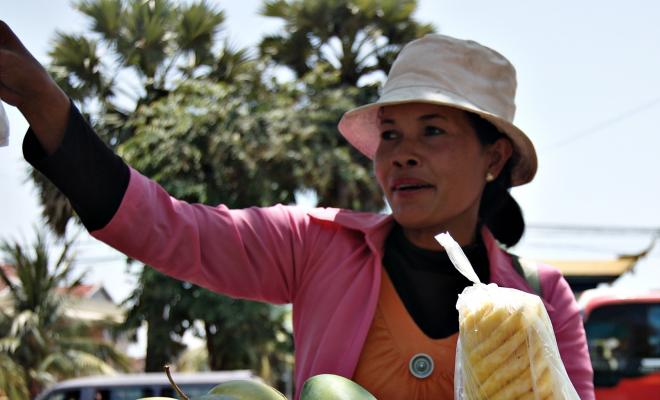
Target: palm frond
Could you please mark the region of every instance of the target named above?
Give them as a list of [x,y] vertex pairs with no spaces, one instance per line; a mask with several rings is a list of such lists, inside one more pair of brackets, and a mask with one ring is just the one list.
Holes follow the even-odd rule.
[[10,337],[19,338],[24,337],[29,335],[34,337],[38,343],[44,343],[44,339],[39,331],[39,321],[38,314],[31,310],[25,310],[14,316],[9,334]]
[[221,51],[216,58],[211,70],[206,77],[218,82],[225,82],[229,83],[238,81],[241,77],[249,73],[255,61],[248,49],[231,45],[228,41],[225,41]]
[[12,243],[4,242],[0,248],[6,255],[9,261],[15,268],[19,284],[14,286],[12,293],[12,298],[17,312],[29,310],[41,316],[46,322],[56,317],[60,302],[59,296],[56,289],[67,284],[73,271],[72,266],[73,256],[69,254],[73,243],[73,239],[66,242],[55,264],[51,266],[47,236],[45,231],[37,229],[34,243],[30,246],[26,246],[19,243]]
[[85,352],[73,350],[68,350],[70,351],[54,353],[47,356],[39,366],[37,370],[47,372],[56,376],[69,377],[82,376],[96,374],[112,375],[117,373],[115,369],[103,360],[91,354]]
[[0,340],[0,353],[13,353],[20,344],[20,340],[16,337],[11,336],[7,337],[1,337]]
[[61,339],[58,343],[63,352],[67,353],[71,352],[84,353],[103,361],[114,368],[124,371],[130,370],[131,364],[131,360],[125,353],[118,351],[114,344],[108,341],[95,339],[88,336],[79,336],[75,337],[66,337]]
[[70,89],[76,100],[83,101],[91,97],[108,94],[108,83],[103,72],[103,66],[98,51],[98,42],[88,37],[58,32],[53,43],[53,47],[49,54],[51,61],[51,69],[58,84],[62,84],[65,89]]
[[[70,220],[74,218],[75,214],[69,201],[59,189],[39,171],[33,167],[29,167],[29,179],[35,184],[42,209],[41,213],[46,225],[58,236],[63,237],[66,233],[66,228]],[[49,71],[53,73],[53,77],[66,93],[75,100],[81,100],[86,97],[83,93],[75,90],[69,86],[67,72],[65,68],[50,68]]]
[[217,9],[205,1],[201,1],[184,7],[179,11],[180,19],[176,31],[176,41],[181,52],[193,54],[193,58],[190,67],[194,68],[200,65],[209,65],[212,61],[211,49],[214,43],[214,39],[216,35],[220,31],[225,20],[225,16],[223,11]]
[[8,399],[17,400],[28,400],[30,397],[27,383],[25,377],[25,373],[22,367],[13,360],[10,355],[0,350],[0,393],[3,393]]
[[104,40],[113,41],[119,37],[124,11],[123,0],[84,0],[73,4],[78,10],[89,17],[92,21],[91,29],[102,36]]
[[132,67],[142,77],[148,80],[153,80],[157,71],[168,55],[168,41],[172,39],[175,14],[170,0],[157,0],[141,1],[133,0],[128,8],[123,22],[124,28],[121,35],[117,40],[115,49],[120,56],[121,61],[127,66]]
[[263,1],[262,5],[258,12],[260,15],[268,17],[287,18],[291,14],[290,11],[291,7],[286,0],[267,0]]

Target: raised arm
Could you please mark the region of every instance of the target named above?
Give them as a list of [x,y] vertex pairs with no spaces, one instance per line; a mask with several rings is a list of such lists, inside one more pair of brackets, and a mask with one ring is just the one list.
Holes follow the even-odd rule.
[[286,207],[272,207],[264,209],[230,210],[223,206],[215,207],[189,204],[172,198],[157,184],[133,170],[100,139],[75,106],[22,44],[6,24],[0,22],[0,95],[3,101],[18,107],[31,125],[22,144],[25,159],[52,181],[68,199],[82,222],[92,235],[125,253],[152,266],[169,275],[233,296],[280,303],[290,302],[294,299],[300,264],[304,258],[302,241],[308,220],[306,213]]
[[29,123],[42,147],[49,154],[54,153],[63,139],[70,109],[70,102],[66,94],[62,91],[48,74],[42,65],[34,58],[4,21],[0,21],[0,98],[5,102],[17,107]]

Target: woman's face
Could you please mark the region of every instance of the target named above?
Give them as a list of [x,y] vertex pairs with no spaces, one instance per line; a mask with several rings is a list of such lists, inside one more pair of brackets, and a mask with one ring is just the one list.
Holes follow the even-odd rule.
[[[409,233],[424,231],[428,234],[448,230],[460,244],[458,236],[473,235],[476,227],[480,199],[489,171],[496,177],[510,154],[510,143],[502,139],[509,147],[509,153],[496,150],[506,145],[498,144],[485,146],[481,144],[465,112],[452,108],[423,103],[410,103],[383,107],[380,111],[380,141],[374,159],[374,166],[377,179],[385,194],[395,219]],[[461,241],[472,241],[471,236]]]

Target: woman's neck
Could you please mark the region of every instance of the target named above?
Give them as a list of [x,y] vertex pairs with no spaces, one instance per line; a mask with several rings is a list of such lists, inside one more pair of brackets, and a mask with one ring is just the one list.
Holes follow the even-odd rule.
[[441,233],[448,232],[457,243],[461,246],[466,246],[475,242],[477,231],[477,221],[476,217],[474,223],[467,224],[463,222],[459,224],[454,224],[450,223],[425,227],[410,227],[402,226],[405,237],[413,244],[418,247],[430,250],[444,250],[442,246],[435,240],[435,235]]

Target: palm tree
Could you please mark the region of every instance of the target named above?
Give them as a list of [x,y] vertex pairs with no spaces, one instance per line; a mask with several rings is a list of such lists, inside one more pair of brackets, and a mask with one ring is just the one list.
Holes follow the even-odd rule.
[[284,23],[284,32],[264,38],[260,46],[262,53],[270,56],[278,63],[289,66],[300,78],[320,64],[329,65],[340,73],[339,85],[357,86],[360,78],[378,71],[387,72],[402,45],[435,29],[431,24],[420,24],[411,17],[417,6],[417,0],[265,0],[260,13],[265,16],[282,19]]
[[[204,0],[183,4],[169,0],[78,0],[73,5],[90,19],[91,33],[73,34],[57,32],[50,55],[49,71],[56,81],[75,102],[102,138],[110,147],[115,148],[133,134],[124,123],[138,107],[167,95],[177,80],[202,77],[215,80],[230,81],[237,79],[251,62],[248,51],[227,45],[219,46],[218,35],[222,30],[225,18],[224,13]],[[29,173],[37,188],[44,218],[57,235],[64,236],[67,225],[74,213],[67,199],[46,179],[32,169]]]
[[71,249],[72,241],[65,242],[59,256],[52,262],[44,232],[37,231],[35,242],[30,249],[16,242],[0,241],[0,249],[8,265],[13,266],[16,277],[11,277],[7,269],[0,268],[0,280],[9,291],[3,304],[11,305],[0,316],[0,362],[4,367],[0,369],[0,389],[15,399],[25,398],[25,392],[33,396],[46,384],[62,379],[94,373],[113,373],[116,367],[125,371],[129,365],[127,357],[117,351],[111,343],[92,338],[89,334],[91,327],[64,317],[62,305],[64,297],[57,289],[66,287],[65,295],[82,282],[83,275],[73,276]]

